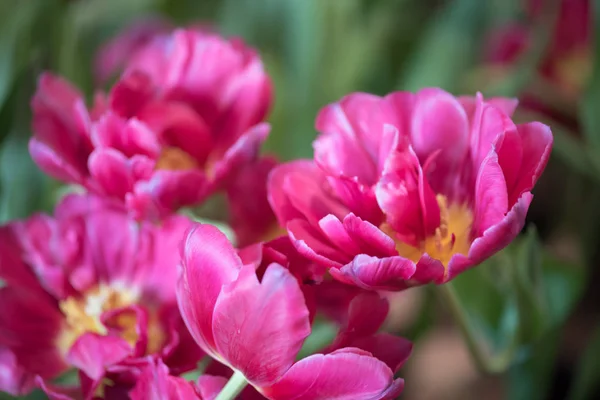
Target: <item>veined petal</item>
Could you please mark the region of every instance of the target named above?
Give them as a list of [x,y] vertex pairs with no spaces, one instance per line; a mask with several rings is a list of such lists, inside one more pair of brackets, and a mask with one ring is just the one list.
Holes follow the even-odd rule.
[[215,305],[213,317],[213,335],[219,355],[233,368],[240,371],[253,384],[260,387],[271,384],[278,380],[293,363],[305,339],[310,333],[309,312],[297,281],[286,269],[279,265],[273,264],[267,268],[261,283],[257,280],[253,266],[244,267],[236,281],[224,287]]

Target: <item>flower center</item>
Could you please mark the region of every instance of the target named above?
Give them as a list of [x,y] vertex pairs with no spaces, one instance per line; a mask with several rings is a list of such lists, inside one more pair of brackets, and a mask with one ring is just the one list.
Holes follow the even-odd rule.
[[199,168],[198,162],[188,153],[176,147],[165,147],[162,151],[154,169],[173,170],[186,170]]
[[[65,355],[77,339],[85,333],[95,333],[103,335],[108,334],[108,330],[101,320],[102,314],[108,311],[114,310],[133,305],[139,300],[137,294],[120,287],[113,287],[101,285],[88,291],[83,297],[70,297],[58,303],[65,317],[66,325],[58,340],[58,347]],[[119,336],[134,347],[139,337],[136,329],[137,325],[137,316],[132,312],[123,312],[115,317],[110,324],[119,329]],[[148,316],[148,340],[147,353],[152,353],[159,350],[163,342],[163,333],[160,327],[157,315],[153,313]]]
[[471,244],[470,235],[473,218],[472,212],[466,205],[456,204],[452,204],[448,205],[447,198],[441,194],[436,197],[440,211],[440,226],[435,230],[434,234],[422,241],[418,248],[402,242],[398,242],[396,248],[400,255],[417,262],[425,252],[432,258],[440,260],[446,268],[453,255],[458,254],[467,255]]

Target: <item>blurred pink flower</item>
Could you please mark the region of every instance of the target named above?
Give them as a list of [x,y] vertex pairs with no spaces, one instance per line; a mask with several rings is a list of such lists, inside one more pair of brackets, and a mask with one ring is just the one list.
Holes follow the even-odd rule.
[[530,192],[545,166],[551,150],[552,136],[549,127],[536,122],[516,126],[510,118],[517,104],[515,100],[499,98],[484,101],[482,96],[457,98],[440,89],[430,88],[415,93],[397,92],[382,98],[356,92],[324,108],[317,117],[316,126],[321,133],[314,143],[314,161],[300,160],[276,167],[271,174],[269,184],[270,201],[280,223],[288,229],[290,238],[302,255],[328,268],[334,279],[366,289],[395,290],[429,282],[444,283],[463,271],[481,262],[510,243],[522,229],[532,196]]
[[394,370],[368,352],[354,347],[346,347],[327,354],[317,354],[295,361],[304,340],[310,335],[310,313],[302,290],[296,278],[285,268],[278,264],[269,265],[259,281],[253,264],[244,264],[225,236],[213,226],[199,225],[189,232],[183,248],[183,273],[179,283],[177,295],[181,313],[192,335],[201,348],[214,358],[239,373],[262,394],[269,399],[388,399],[394,399],[403,388],[403,380],[394,378]]
[[269,126],[263,122],[271,102],[271,83],[255,51],[247,47],[238,39],[226,40],[214,34],[188,29],[155,37],[129,61],[125,72],[107,96],[97,95],[94,110],[88,111],[80,94],[65,81],[49,74],[43,74],[32,102],[34,136],[30,142],[30,152],[35,162],[46,172],[57,179],[82,185],[94,193],[124,203],[138,218],[163,216],[183,206],[198,204],[214,191],[225,188],[229,180],[248,163],[256,159],[261,144],[268,134]]
[[137,223],[99,199],[88,196],[70,195],[62,200],[55,212],[55,216],[35,215],[24,221],[16,221],[0,228],[0,277],[7,285],[0,289],[0,369],[8,371],[9,375],[2,374],[0,389],[16,394],[28,393],[37,383],[50,393],[61,393],[65,389],[48,386],[50,380],[72,368],[80,370],[81,386],[85,399],[100,389],[104,378],[123,383],[130,382],[139,358],[148,355],[160,357],[176,372],[194,369],[202,353],[191,339],[178,312],[175,295],[179,243],[192,222],[178,215],[165,219],[159,227],[148,223]]
[[[547,49],[540,62],[538,71],[542,78],[544,86],[550,85],[559,101],[575,102],[583,92],[592,68],[592,53],[591,44],[593,23],[590,0],[560,0],[557,18]],[[534,34],[533,27],[536,22],[548,16],[543,15],[543,2],[539,0],[524,0],[526,21],[521,22],[513,21],[491,32],[485,43],[485,61],[501,67],[512,66],[523,54],[530,51]],[[549,87],[540,93],[536,93],[535,82],[526,91],[522,101],[524,106],[548,115],[566,124],[575,125],[578,124],[568,112],[547,101]]]

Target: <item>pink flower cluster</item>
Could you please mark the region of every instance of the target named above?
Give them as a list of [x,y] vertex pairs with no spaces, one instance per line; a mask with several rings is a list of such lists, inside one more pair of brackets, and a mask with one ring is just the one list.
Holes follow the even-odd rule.
[[[120,77],[107,94],[96,93],[93,107],[87,109],[83,96],[64,79],[44,72],[32,101],[34,134],[30,142],[30,154],[40,168],[55,179],[83,187],[83,194],[68,194],[59,201],[52,216],[41,214],[0,227],[0,373],[0,390],[19,395],[41,388],[51,399],[214,399],[236,379],[248,384],[238,396],[243,399],[395,399],[405,384],[396,374],[410,355],[412,344],[404,338],[379,331],[389,312],[388,300],[379,292],[430,283],[443,284],[507,246],[521,230],[532,196],[531,192],[549,157],[553,139],[548,127],[537,122],[517,125],[510,118],[518,102],[509,98],[456,97],[436,87],[414,93],[398,92],[381,97],[357,92],[323,108],[317,117],[313,160],[299,160],[283,164],[258,152],[270,129],[265,119],[271,103],[271,83],[256,52],[238,39],[226,39],[203,28],[174,29],[149,21],[118,37],[99,53],[97,72],[101,81],[120,69]],[[217,191],[225,194],[237,247],[214,225],[195,223],[179,211],[184,207],[198,207]],[[338,325],[338,335],[308,356],[301,351],[319,315]],[[199,361],[206,367],[194,382],[180,375],[197,369]],[[75,371],[77,382],[61,383],[59,377]]]

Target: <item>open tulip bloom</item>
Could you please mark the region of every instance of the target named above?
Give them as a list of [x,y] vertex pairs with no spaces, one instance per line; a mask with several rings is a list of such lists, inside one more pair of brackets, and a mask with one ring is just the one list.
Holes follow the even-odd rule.
[[[343,347],[326,354],[317,354],[295,361],[304,341],[310,334],[310,313],[300,283],[286,268],[277,264],[270,264],[259,281],[254,264],[244,265],[227,238],[215,227],[208,225],[198,225],[189,232],[183,247],[183,271],[178,287],[177,296],[182,317],[196,342],[209,355],[234,370],[234,378],[248,382],[259,392],[269,399],[394,399],[403,388],[403,380],[394,378],[394,371],[371,353],[357,347]],[[390,347],[389,352],[400,354],[392,363],[397,368],[408,354],[406,346]]]
[[510,118],[517,104],[516,100],[500,98],[484,100],[482,96],[457,98],[438,88],[429,88],[416,93],[396,92],[383,97],[360,93],[351,94],[321,110],[316,121],[316,128],[321,134],[314,143],[314,161],[300,160],[276,167],[270,176],[269,193],[271,204],[282,226],[286,227],[295,246],[301,254],[328,268],[335,279],[367,289],[396,290],[430,282],[439,284],[449,281],[461,272],[480,263],[509,244],[522,229],[532,196],[531,191],[547,162],[552,147],[552,137],[549,127],[537,122],[515,125]]
[[202,353],[193,342],[179,316],[175,296],[179,242],[191,223],[188,219],[178,216],[168,217],[159,227],[147,222],[138,225],[124,213],[107,206],[105,202],[85,196],[72,195],[65,198],[56,209],[55,216],[35,215],[26,220],[14,222],[0,229],[0,276],[7,284],[0,289],[0,370],[9,372],[1,374],[0,389],[15,394],[26,394],[37,384],[54,397],[67,389],[51,387],[51,380],[73,368],[79,370],[84,398],[100,393],[109,396],[112,390],[134,384],[137,365],[146,356],[159,357],[178,373],[195,368]]
[[169,35],[159,35],[137,51],[127,64],[126,70],[107,97],[98,94],[94,108],[87,110],[81,95],[65,81],[48,73],[40,78],[37,92],[32,102],[34,135],[29,146],[32,158],[48,174],[60,180],[81,185],[92,192],[124,204],[138,218],[154,218],[166,216],[184,206],[196,205],[216,190],[224,188],[226,183],[239,169],[256,158],[261,144],[268,134],[269,126],[262,122],[270,106],[271,98],[271,84],[256,53],[238,40],[228,41],[214,34],[192,29],[178,30]]
[[[265,119],[271,104],[271,83],[256,52],[238,39],[227,39],[202,28],[173,29],[159,20],[147,20],[104,48],[97,60],[98,80],[104,80],[118,70],[124,70],[107,95],[98,94],[88,110],[80,93],[65,80],[44,72],[32,101],[34,134],[28,145],[32,158],[44,172],[67,183],[79,185],[86,193],[65,195],[51,216],[39,214],[0,226],[0,390],[19,396],[40,388],[54,400],[105,398],[112,399],[257,400],[393,400],[403,391],[404,381],[396,375],[412,351],[411,342],[381,330],[390,308],[384,293],[430,283],[444,284],[507,246],[521,231],[533,196],[531,192],[549,159],[553,140],[549,127],[537,122],[516,125],[511,118],[518,101],[506,98],[456,97],[438,88],[392,93],[383,97],[357,92],[323,108],[317,116],[313,159],[278,163],[275,157],[258,155],[270,128]],[[218,228],[177,215],[182,207],[199,206],[216,191],[224,194],[237,249]],[[339,329],[335,337],[302,346],[322,317],[333,321]],[[61,376],[75,371],[80,383],[65,383]],[[180,374],[203,368],[193,382]]]

